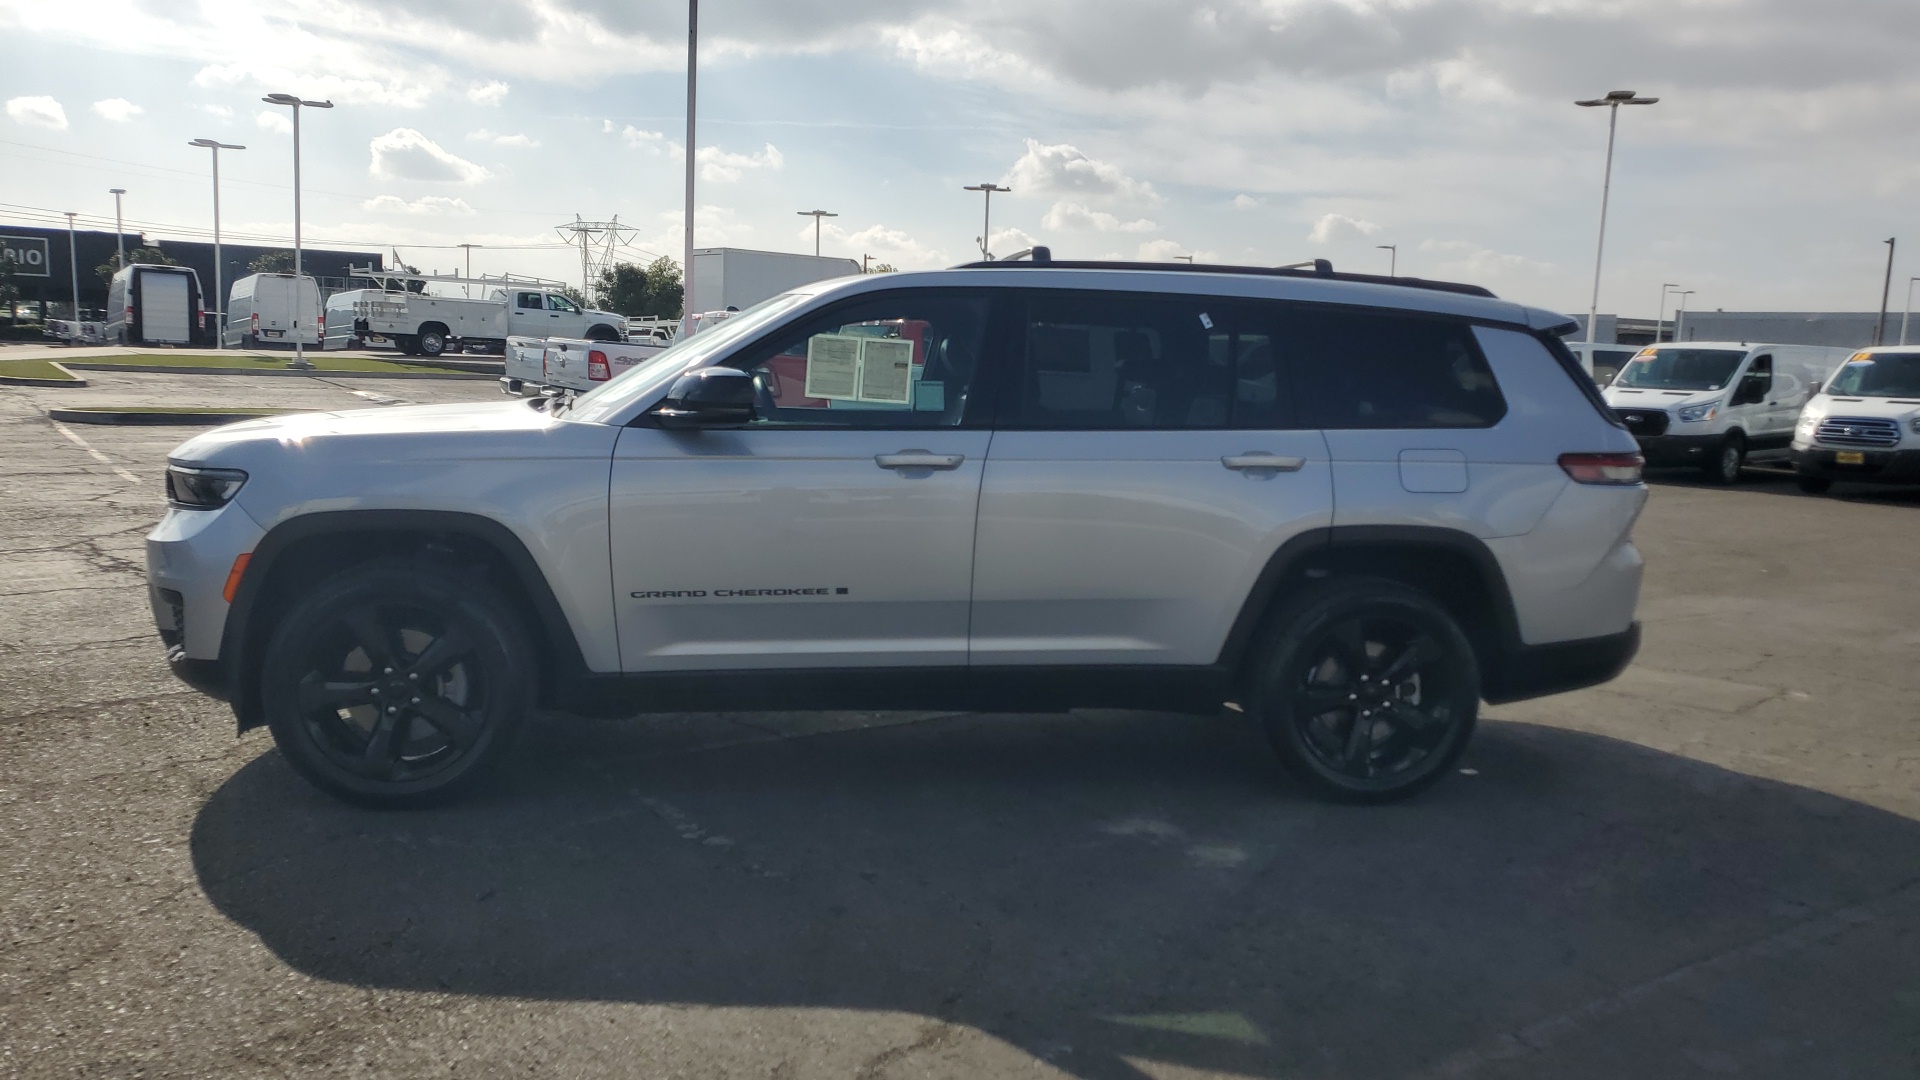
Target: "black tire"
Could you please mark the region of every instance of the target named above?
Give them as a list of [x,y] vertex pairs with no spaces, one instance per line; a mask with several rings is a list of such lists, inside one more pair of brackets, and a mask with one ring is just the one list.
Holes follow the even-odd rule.
[[1826,494],[1832,486],[1833,481],[1829,478],[1821,477],[1805,473],[1801,473],[1796,475],[1796,481],[1800,491],[1812,495]]
[[590,328],[586,333],[586,340],[603,343],[617,343],[621,340],[617,330],[602,324]]
[[448,346],[448,341],[444,332],[436,329],[428,329],[423,331],[415,338],[417,353],[428,357],[438,357],[442,355]]
[[531,646],[511,606],[492,588],[425,563],[394,560],[352,567],[312,588],[281,618],[268,644],[261,672],[262,703],[276,744],[291,766],[313,785],[346,802],[377,808],[410,808],[444,803],[470,790],[508,755],[534,701],[535,672]]
[[1744,438],[1737,432],[1728,435],[1714,450],[1708,461],[1702,465],[1703,476],[1710,482],[1722,486],[1733,486],[1739,483],[1744,466],[1746,447]]
[[416,356],[420,355],[417,338],[409,335],[397,336],[392,339],[395,345],[403,355]]
[[1480,692],[1478,663],[1471,642],[1447,610],[1426,593],[1385,579],[1354,578],[1319,586],[1281,612],[1255,657],[1252,704],[1273,748],[1288,771],[1320,797],[1344,803],[1382,803],[1413,796],[1448,773],[1466,747],[1476,723]]

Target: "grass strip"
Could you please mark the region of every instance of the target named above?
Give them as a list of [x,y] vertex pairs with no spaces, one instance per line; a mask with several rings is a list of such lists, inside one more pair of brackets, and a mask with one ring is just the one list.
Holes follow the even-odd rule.
[[84,381],[72,375],[51,361],[34,359],[0,359],[0,376],[65,383],[83,384]]
[[[240,371],[255,370],[289,369],[290,357],[262,357],[228,354],[161,353],[157,354],[112,354],[74,358],[74,362],[134,369],[146,367],[182,367],[215,368]],[[445,374],[447,369],[378,359],[334,356],[321,353],[308,353],[307,358],[316,370],[324,372],[391,372],[415,374]]]

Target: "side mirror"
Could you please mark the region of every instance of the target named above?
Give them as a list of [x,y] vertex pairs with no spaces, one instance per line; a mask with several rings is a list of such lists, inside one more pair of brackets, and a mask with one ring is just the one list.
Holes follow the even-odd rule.
[[1770,378],[1747,376],[1741,381],[1731,401],[1732,405],[1756,404],[1763,401],[1770,386]]
[[690,372],[678,378],[666,396],[650,413],[661,427],[673,429],[737,426],[755,419],[755,391],[753,378],[748,372],[724,367],[711,367]]

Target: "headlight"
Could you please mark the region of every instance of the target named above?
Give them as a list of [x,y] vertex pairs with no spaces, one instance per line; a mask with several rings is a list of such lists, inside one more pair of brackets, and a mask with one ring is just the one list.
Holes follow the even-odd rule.
[[1915,416],[1910,422],[1910,430],[1916,434],[1920,434],[1920,416]]
[[1679,419],[1683,422],[1701,422],[1713,419],[1717,415],[1718,403],[1714,402],[1679,409],[1677,413]]
[[1818,425],[1820,417],[1812,414],[1807,414],[1800,417],[1796,425],[1796,432],[1802,434],[1810,434],[1814,432]]
[[236,495],[247,479],[247,474],[241,470],[201,468],[168,465],[166,480],[169,503],[178,508],[195,510],[214,509],[224,506]]

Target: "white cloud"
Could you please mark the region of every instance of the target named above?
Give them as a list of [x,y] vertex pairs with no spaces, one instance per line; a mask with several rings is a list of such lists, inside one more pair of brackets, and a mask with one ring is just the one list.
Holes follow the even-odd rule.
[[111,122],[126,123],[145,112],[142,107],[122,98],[111,98],[93,102],[92,109],[94,113]]
[[1493,280],[1512,279],[1550,273],[1555,269],[1554,264],[1511,253],[1505,253],[1471,242],[1428,239],[1418,245],[1418,252],[1442,257],[1433,270],[1433,276],[1466,280],[1477,283]]
[[489,106],[499,106],[510,92],[510,85],[500,80],[492,80],[484,83],[475,83],[467,89],[466,96],[471,103]]
[[715,146],[701,147],[695,158],[699,164],[701,178],[711,182],[733,182],[739,180],[744,172],[757,170],[778,171],[784,167],[784,156],[769,142],[759,154],[741,154],[726,152]]
[[[647,150],[657,155],[680,149],[679,144],[670,142],[663,133],[640,129],[628,124],[620,133],[622,138],[630,147]],[[609,120],[604,123],[603,131],[610,133],[614,131],[613,122]]]
[[[997,257],[1005,257],[1014,253],[1041,245],[1041,241],[1017,227],[1003,227],[992,232],[989,250]],[[974,251],[970,250],[965,255],[970,260],[977,257]]]
[[[873,262],[890,264],[907,269],[942,267],[954,262],[946,252],[921,243],[903,230],[877,223],[857,231],[850,232],[832,221],[824,223],[821,232],[823,254],[842,255],[858,260],[863,256],[871,256]],[[809,252],[814,238],[813,225],[809,223],[795,233]]]
[[482,182],[492,175],[486,168],[452,154],[417,130],[401,127],[375,138],[369,144],[371,156],[369,172],[375,178],[470,184]]
[[1076,147],[1065,143],[1048,145],[1030,138],[1025,141],[1026,153],[1016,161],[1002,181],[1017,193],[1057,193],[1120,198],[1135,201],[1158,201],[1158,195],[1149,183],[1131,178],[1115,165],[1090,158]]
[[1144,242],[1137,249],[1136,258],[1143,261],[1159,262],[1184,261],[1190,259],[1200,262],[1218,262],[1218,254],[1212,251],[1196,250],[1169,239],[1158,239]]
[[490,143],[495,146],[517,148],[535,148],[541,144],[524,134],[501,134],[482,128],[467,134],[467,140]]
[[388,194],[375,197],[364,202],[363,209],[375,213],[389,214],[466,216],[476,213],[463,199],[438,196],[425,196],[410,203],[400,197]]
[[1237,210],[1246,211],[1260,207],[1262,204],[1260,200],[1243,193],[1235,196],[1232,202],[1233,207]]
[[292,124],[288,115],[280,111],[274,110],[263,110],[256,115],[256,123],[259,128],[267,131],[285,134],[292,132]]
[[225,122],[230,122],[235,114],[233,108],[229,106],[216,104],[204,104],[198,107],[207,114]]
[[49,96],[23,96],[7,100],[5,107],[8,117],[19,124],[56,130],[68,129],[68,119],[60,102]]
[[1146,219],[1127,221],[1104,211],[1095,210],[1077,202],[1061,201],[1054,204],[1043,217],[1041,223],[1044,228],[1055,231],[1086,231],[1136,233],[1154,232],[1159,226],[1154,222]]
[[1356,240],[1371,236],[1379,232],[1381,227],[1373,222],[1337,213],[1328,213],[1319,218],[1306,238],[1312,243],[1322,244],[1345,240]]

